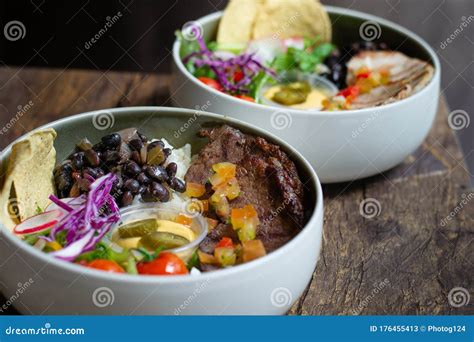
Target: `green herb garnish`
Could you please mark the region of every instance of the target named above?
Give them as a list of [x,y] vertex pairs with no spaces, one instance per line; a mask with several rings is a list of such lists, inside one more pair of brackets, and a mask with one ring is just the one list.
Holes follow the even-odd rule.
[[318,64],[321,64],[324,60],[335,48],[334,44],[324,43],[319,44],[317,39],[313,40],[305,39],[304,49],[298,49],[294,47],[289,47],[286,52],[277,56],[272,63],[272,66],[277,72],[293,70],[295,69],[304,72],[313,72]]
[[187,267],[190,271],[193,267],[198,267],[200,263],[198,253],[197,255],[197,251],[195,251],[192,255],[187,264]]

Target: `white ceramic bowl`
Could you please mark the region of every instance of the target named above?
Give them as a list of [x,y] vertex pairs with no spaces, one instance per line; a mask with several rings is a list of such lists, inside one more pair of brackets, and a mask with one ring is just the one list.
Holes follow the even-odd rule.
[[[440,84],[440,63],[435,53],[424,40],[401,26],[375,16],[351,10],[326,6],[333,23],[333,33],[335,44],[342,45],[361,40],[359,33],[362,24],[367,23],[380,32],[380,40],[386,42],[411,56],[430,61],[435,69],[434,77],[426,87],[412,96],[394,103],[374,108],[336,112],[306,111],[287,109],[283,110],[273,107],[244,101],[217,91],[201,83],[186,70],[180,58],[180,43],[176,41],[173,48],[173,79],[171,85],[172,100],[178,107],[199,108],[232,116],[267,130],[278,136],[289,143],[305,156],[316,170],[323,183],[328,183],[353,180],[373,175],[389,169],[401,162],[421,144],[430,129],[437,110]],[[203,27],[205,40],[214,38],[222,12],[217,12],[197,20]]]
[[[281,146],[291,157],[297,165],[301,179],[305,183],[312,213],[306,226],[288,243],[263,258],[235,267],[194,276],[175,276],[163,277],[111,274],[58,260],[35,249],[11,234],[4,226],[0,225],[0,291],[16,309],[25,314],[77,314],[162,315],[192,314],[205,315],[236,314],[284,314],[302,293],[311,279],[321,247],[323,212],[323,200],[321,187],[317,176],[307,161],[290,146],[273,135],[244,123],[218,115],[184,109],[151,107],[132,107],[91,112],[66,118],[49,124],[43,127],[53,127],[59,132],[55,144],[58,154],[58,160],[65,158],[80,138],[86,136],[94,142],[104,135],[133,125],[150,137],[164,137],[177,147],[191,141],[194,154],[204,142],[195,136],[201,126],[227,123],[246,132],[259,135]],[[1,156],[3,171],[10,147],[6,147]],[[113,118],[105,128],[103,118]]]

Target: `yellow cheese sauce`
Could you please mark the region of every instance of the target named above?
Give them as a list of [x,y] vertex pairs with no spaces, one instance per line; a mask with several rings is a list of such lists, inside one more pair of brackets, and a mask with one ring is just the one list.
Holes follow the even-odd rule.
[[166,249],[180,247],[196,239],[196,233],[188,226],[168,220],[150,218],[128,222],[117,228],[112,236],[112,241],[116,243],[120,246],[127,249],[142,247],[149,249],[154,249],[156,245],[162,245]]
[[[311,90],[308,94],[305,101],[301,103],[285,106],[290,108],[299,109],[320,109],[324,106],[322,104],[323,100],[327,98],[326,94],[322,90],[315,88],[311,88]],[[273,101],[274,95],[282,89],[282,86],[276,85],[268,88],[264,95],[267,99]]]

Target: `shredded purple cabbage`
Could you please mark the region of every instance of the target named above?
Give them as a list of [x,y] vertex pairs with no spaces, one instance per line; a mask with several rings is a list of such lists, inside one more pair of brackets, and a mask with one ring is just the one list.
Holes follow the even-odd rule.
[[[196,26],[189,27],[196,38],[199,46],[199,51],[192,52],[183,58],[183,63],[191,62],[197,67],[207,66],[213,71],[217,78],[217,80],[222,86],[226,92],[244,94],[249,92],[247,87],[255,76],[262,71],[274,77],[277,77],[274,71],[264,66],[253,53],[243,53],[239,55],[225,59],[219,57],[213,52],[208,49],[201,34],[201,30]],[[242,79],[237,82],[232,81],[234,73],[239,71],[243,73]]]
[[85,252],[92,250],[95,246],[110,230],[114,223],[120,221],[120,214],[118,206],[110,192],[117,177],[113,174],[108,174],[96,180],[91,184],[89,192],[84,203],[71,206],[63,202],[53,195],[49,198],[60,207],[67,212],[67,213],[55,227],[51,230],[50,235],[46,239],[51,241],[55,240],[56,236],[59,232],[66,231],[65,244],[61,250],[51,253],[51,255],[64,260],[73,261],[76,257]]

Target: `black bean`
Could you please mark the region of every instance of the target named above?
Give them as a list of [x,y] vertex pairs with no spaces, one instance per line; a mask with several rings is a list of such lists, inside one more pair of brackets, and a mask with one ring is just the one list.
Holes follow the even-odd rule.
[[130,159],[135,162],[139,164],[141,163],[141,160],[139,152],[135,151],[132,151],[130,155]]
[[64,171],[60,171],[55,178],[55,183],[58,190],[58,193],[61,198],[67,197],[71,188],[73,185],[73,180],[70,172]]
[[97,168],[86,167],[82,172],[83,177],[89,176],[95,179],[100,178],[98,170],[102,170],[98,168],[96,169]]
[[120,173],[116,173],[116,178],[113,184],[111,192],[114,193],[120,193],[122,192],[121,188],[122,189],[124,182],[123,177]]
[[145,143],[148,141],[148,138],[143,134],[137,131],[137,134],[141,140]]
[[145,185],[141,185],[138,192],[140,194],[142,194],[146,191],[147,187]]
[[129,179],[125,181],[124,186],[124,187],[132,193],[134,194],[138,193],[140,187],[140,183],[137,180],[133,179]]
[[106,150],[106,149],[105,145],[101,142],[99,142],[94,145],[93,145],[92,149],[96,151],[97,152],[102,152]]
[[168,174],[169,177],[175,177],[177,170],[178,167],[176,163],[172,162],[167,165],[166,170]]
[[71,188],[67,197],[78,197],[80,194],[80,190],[77,183],[74,183],[74,184]]
[[152,191],[150,187],[147,187],[143,193],[142,194],[142,200],[146,202],[157,202],[158,200],[157,198],[153,196]]
[[114,148],[119,146],[121,143],[121,136],[117,133],[113,133],[102,137],[102,139],[101,140],[104,145],[110,148]]
[[169,201],[170,195],[170,194],[167,188],[161,184],[157,182],[152,182],[150,186],[149,187],[150,191],[153,196],[154,197],[158,199],[162,202],[166,202]]
[[181,193],[185,192],[186,188],[185,182],[178,178],[174,177],[169,181],[169,183],[170,187],[174,190]]
[[123,207],[128,206],[132,204],[133,200],[134,197],[130,191],[125,191],[122,196],[121,199],[121,203]]
[[141,184],[148,185],[151,181],[149,177],[147,177],[145,173],[141,172],[141,174],[140,172],[136,178],[136,180]]
[[76,146],[79,150],[84,151],[86,151],[92,148],[93,146],[91,142],[86,138],[83,138],[78,142]]
[[76,184],[81,192],[88,192],[91,184],[91,181],[87,179],[82,178],[78,180]]
[[165,146],[164,144],[161,140],[157,140],[152,142],[147,145],[147,150],[149,151],[154,148],[158,146],[160,146],[163,150]]
[[165,160],[166,159],[165,154],[162,147],[160,146],[156,146],[148,150],[146,163],[150,165],[158,165],[162,164]]
[[133,139],[129,141],[129,145],[132,149],[136,151],[140,151],[140,150],[144,144],[142,140],[140,139]]
[[71,165],[74,170],[81,170],[84,166],[84,152],[78,152],[74,154],[73,154],[71,158]]
[[145,171],[147,175],[153,179],[158,181],[162,183],[166,182],[169,178],[165,168],[161,166],[155,165],[151,165],[146,167]]
[[93,169],[97,172],[98,176],[98,178],[99,178],[105,175],[105,173],[103,169],[99,168],[98,168]]
[[94,167],[100,165],[100,159],[98,153],[93,150],[94,149],[89,149],[84,152],[85,157],[90,165]]
[[71,164],[71,160],[66,160],[62,163],[60,164],[55,167],[54,174],[65,173],[69,173],[69,174],[73,172],[73,169]]
[[131,155],[131,151],[132,152],[128,144],[122,142],[117,150],[120,156],[120,163],[123,163],[130,159]]
[[126,174],[132,177],[134,177],[140,173],[141,172],[141,168],[137,163],[133,161],[129,161],[125,166],[124,170]]
[[171,155],[172,151],[170,148],[167,148],[163,149],[163,151],[165,155],[165,159]]
[[111,150],[107,150],[102,154],[102,158],[106,163],[110,164],[117,163],[120,159],[120,154],[116,151]]

